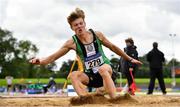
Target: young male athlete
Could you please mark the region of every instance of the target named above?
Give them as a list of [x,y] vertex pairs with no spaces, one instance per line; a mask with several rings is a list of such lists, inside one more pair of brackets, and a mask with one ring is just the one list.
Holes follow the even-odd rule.
[[142,64],[141,62],[137,60],[132,58],[126,54],[120,49],[109,41],[102,33],[98,31],[94,31],[91,29],[87,30],[86,28],[85,17],[84,11],[76,7],[76,10],[70,14],[67,18],[68,22],[69,23],[71,28],[75,33],[70,39],[66,41],[62,47],[56,52],[49,56],[43,59],[35,58],[31,59],[29,63],[36,64],[45,65],[54,61],[61,57],[71,50],[75,50],[77,55],[78,55],[83,63],[84,68],[84,72],[78,71],[73,71],[70,77],[73,86],[75,90],[79,96],[84,96],[88,94],[87,90],[84,86],[94,87],[98,88],[103,86],[111,98],[115,98],[116,96],[116,89],[113,81],[111,77],[112,73],[112,69],[110,65],[110,62],[103,52],[102,45],[103,45],[111,50],[120,56],[129,61],[136,64]]

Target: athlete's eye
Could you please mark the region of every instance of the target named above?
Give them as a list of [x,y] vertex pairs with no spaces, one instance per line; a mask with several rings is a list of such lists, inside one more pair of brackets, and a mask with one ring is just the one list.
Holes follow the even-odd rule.
[[73,25],[76,26],[78,26],[78,24]]
[[80,25],[83,25],[83,22],[80,22]]

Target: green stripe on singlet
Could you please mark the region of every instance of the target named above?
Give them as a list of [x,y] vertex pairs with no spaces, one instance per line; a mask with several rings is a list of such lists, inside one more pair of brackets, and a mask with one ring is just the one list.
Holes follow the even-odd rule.
[[81,48],[80,45],[77,40],[76,36],[74,36],[76,35],[72,36],[74,41],[76,44],[76,53],[80,58],[83,63],[84,66],[84,56]]
[[98,44],[98,49],[102,55],[102,57],[104,61],[104,63],[109,64],[110,64],[110,60],[106,57],[102,48],[102,43],[99,39],[99,37],[98,39],[96,35],[96,39]]

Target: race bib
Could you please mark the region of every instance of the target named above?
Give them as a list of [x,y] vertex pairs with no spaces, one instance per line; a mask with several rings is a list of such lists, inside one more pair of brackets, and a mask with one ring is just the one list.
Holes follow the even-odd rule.
[[98,53],[94,55],[89,57],[85,58],[85,63],[86,69],[91,69],[97,67],[98,67],[104,63],[102,56],[100,53]]

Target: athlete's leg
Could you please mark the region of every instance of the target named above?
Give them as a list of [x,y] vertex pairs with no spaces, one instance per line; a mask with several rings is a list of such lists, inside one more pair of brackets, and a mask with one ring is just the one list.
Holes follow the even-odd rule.
[[108,93],[111,98],[115,98],[116,96],[116,89],[113,81],[111,77],[112,73],[112,67],[111,69],[110,65],[106,64],[103,64],[99,69],[99,73],[102,77],[103,79],[103,83],[104,87]]
[[86,95],[88,93],[86,89],[85,85],[89,83],[89,79],[87,75],[84,73],[80,71],[75,71],[71,73],[70,78],[73,86],[78,95],[81,96]]

